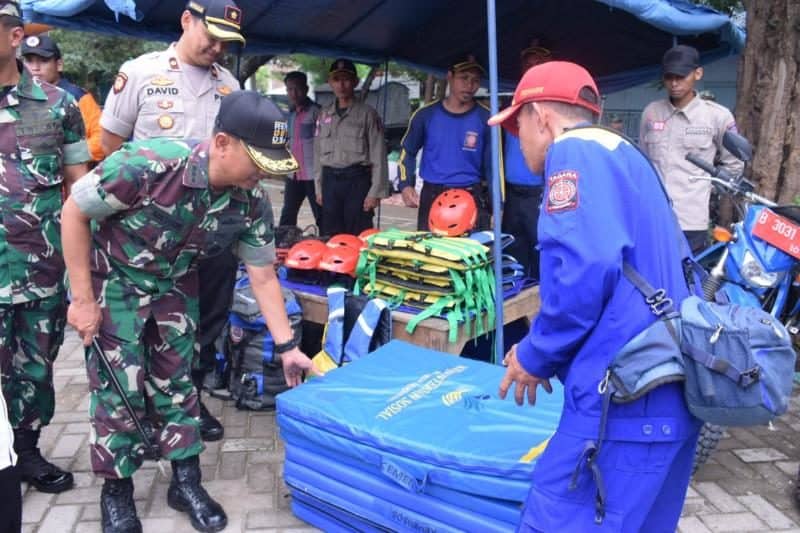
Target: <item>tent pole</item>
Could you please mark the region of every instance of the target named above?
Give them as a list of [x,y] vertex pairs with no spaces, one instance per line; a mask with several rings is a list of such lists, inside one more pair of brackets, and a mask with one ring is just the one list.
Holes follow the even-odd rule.
[[[500,160],[499,155],[499,144],[500,126],[491,127],[491,163],[492,175],[491,179],[492,201],[492,214],[494,237],[493,248],[495,283],[495,309],[496,313],[495,328],[495,344],[493,356],[493,363],[501,363],[505,354],[503,329],[504,324],[502,276],[502,264],[501,257],[502,253],[501,238],[501,197],[500,174],[498,166]],[[492,116],[498,112],[498,71],[496,21],[496,9],[495,0],[487,0],[487,31],[489,62],[489,79],[490,107]]]
[[[384,138],[384,142],[386,142],[386,121],[388,101],[388,88],[389,60],[386,58],[384,65],[383,88],[383,104],[381,112],[381,119],[383,123]],[[377,208],[377,220],[376,225],[377,229],[381,229],[381,216],[382,202],[379,200]],[[389,177],[390,181],[391,177]]]

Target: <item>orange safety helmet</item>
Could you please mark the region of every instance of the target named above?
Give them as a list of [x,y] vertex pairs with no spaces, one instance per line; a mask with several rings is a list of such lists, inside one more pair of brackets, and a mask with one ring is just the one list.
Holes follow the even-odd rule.
[[348,246],[338,246],[336,247],[329,247],[324,253],[319,263],[319,268],[326,271],[348,275],[354,277],[360,253],[358,249]]
[[358,237],[362,240],[365,245],[368,244],[368,238],[371,236],[380,232],[381,231],[376,228],[368,228],[361,232]]
[[439,235],[458,237],[473,229],[477,219],[477,206],[471,193],[462,189],[451,189],[445,191],[436,197],[429,211],[428,224],[431,231]]
[[350,247],[359,250],[364,246],[364,242],[360,238],[350,234],[338,234],[331,237],[327,242],[327,247]]
[[312,270],[317,269],[324,252],[328,249],[322,241],[314,239],[306,239],[295,244],[289,249],[284,263],[287,267],[304,270]]

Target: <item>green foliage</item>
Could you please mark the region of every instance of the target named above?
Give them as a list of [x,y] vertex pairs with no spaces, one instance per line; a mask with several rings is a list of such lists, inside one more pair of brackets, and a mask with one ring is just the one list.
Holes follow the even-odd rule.
[[[275,65],[282,68],[273,69],[265,68],[260,69],[256,75],[256,86],[261,89],[267,87],[266,78],[282,79],[284,72],[287,68],[299,70],[306,73],[311,84],[320,85],[327,82],[329,68],[331,63],[335,58],[315,56],[304,54],[295,54],[287,56],[280,56],[273,59]],[[423,72],[408,68],[393,62],[389,62],[389,70],[392,75],[406,75],[424,82],[426,76]],[[363,64],[356,63],[356,67],[359,78],[363,80],[369,72],[371,66]]]
[[695,3],[708,6],[721,12],[726,13],[731,15],[743,11],[744,7],[741,0],[695,0]]
[[124,62],[145,53],[166,48],[166,44],[162,42],[155,42],[123,37],[114,37],[92,33],[55,29],[49,33],[61,50],[64,63],[64,75],[75,83],[94,92],[98,101],[102,102],[115,74]]

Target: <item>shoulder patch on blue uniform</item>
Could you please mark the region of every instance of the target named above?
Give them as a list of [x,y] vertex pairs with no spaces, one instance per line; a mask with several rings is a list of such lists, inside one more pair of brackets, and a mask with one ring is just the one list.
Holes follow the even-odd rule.
[[546,206],[547,213],[555,213],[574,210],[578,207],[579,203],[578,183],[579,175],[577,171],[573,170],[563,170],[553,174],[548,177],[548,194]]

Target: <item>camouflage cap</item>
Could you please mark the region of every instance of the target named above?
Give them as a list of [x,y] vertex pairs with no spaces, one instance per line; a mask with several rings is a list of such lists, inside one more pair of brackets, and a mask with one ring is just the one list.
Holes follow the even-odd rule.
[[12,16],[14,17],[21,18],[21,10],[18,2],[14,0],[0,0],[0,15]]

